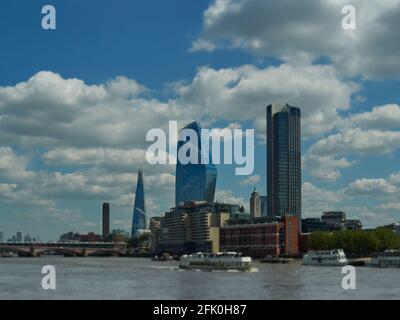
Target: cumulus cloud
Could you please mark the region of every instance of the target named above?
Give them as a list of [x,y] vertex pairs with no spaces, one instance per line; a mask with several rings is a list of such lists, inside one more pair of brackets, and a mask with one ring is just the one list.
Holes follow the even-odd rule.
[[346,129],[336,134],[333,134],[320,140],[311,147],[309,152],[314,154],[323,155],[338,155],[353,154],[370,155],[389,154],[400,147],[400,132],[398,131],[363,130],[356,128],[354,129]]
[[16,144],[27,147],[38,145],[42,147],[120,147],[145,146],[145,132],[152,128],[167,124],[169,119],[175,115],[175,119],[181,119],[174,105],[167,105],[151,98],[141,98],[140,93],[143,89],[136,81],[121,77],[111,80],[107,84],[89,85],[78,79],[64,79],[60,75],[50,72],[39,72],[28,80],[11,87],[0,87],[0,144]]
[[321,188],[309,182],[305,182],[302,186],[302,195],[303,207],[302,211],[303,213],[303,217],[320,217],[322,212],[331,209],[335,205],[340,203],[344,199],[344,195],[342,190],[333,191],[327,189]]
[[343,157],[339,158],[335,158],[334,156],[327,156],[314,154],[310,152],[306,154],[303,158],[303,166],[312,176],[322,180],[331,181],[335,181],[341,177],[341,173],[339,169],[348,168],[354,164]]
[[236,196],[231,190],[216,190],[215,200],[219,202],[233,204],[239,205],[245,207],[245,210],[249,211],[249,201],[244,200],[244,199],[245,198]]
[[397,104],[389,104],[387,105],[374,107],[371,111],[356,114],[352,115],[347,118],[343,119],[338,125],[341,127],[357,127],[361,129],[379,130],[388,131],[386,130],[399,129],[400,127],[400,106]]
[[293,105],[302,106],[302,135],[307,137],[330,131],[338,119],[338,111],[350,109],[351,95],[359,89],[356,84],[339,80],[331,66],[300,66],[282,65],[277,67],[259,68],[250,65],[246,65],[237,68],[215,69],[207,67],[200,68],[191,83],[177,85],[176,90],[179,96],[179,102],[192,110],[201,117],[205,115],[214,119],[222,119],[226,121],[243,121],[250,120],[255,122],[258,135],[265,137],[265,107],[269,104],[281,104],[287,102]]
[[252,175],[254,176],[250,176],[239,183],[242,185],[245,186],[253,186],[257,185],[260,180],[261,180],[261,176],[259,175]]
[[299,2],[295,0],[272,1],[260,0],[214,0],[204,13],[203,22],[203,29],[199,38],[194,41],[191,51],[202,50],[212,51],[217,48],[234,49],[243,49],[257,56],[274,56],[291,63],[297,63],[299,59],[311,61],[320,57],[328,57],[342,74],[349,75],[361,74],[368,77],[400,76],[400,68],[398,58],[400,51],[400,39],[398,33],[392,31],[399,29],[400,0],[381,1],[377,0],[354,0],[351,4],[356,8],[357,16],[357,30],[343,30],[341,23],[343,16],[341,12],[342,7],[349,4],[347,0],[331,1],[318,1],[308,0]]
[[352,196],[378,196],[376,197],[382,196],[393,195],[399,191],[396,187],[391,184],[384,179],[359,179],[349,184],[345,191],[347,195]]

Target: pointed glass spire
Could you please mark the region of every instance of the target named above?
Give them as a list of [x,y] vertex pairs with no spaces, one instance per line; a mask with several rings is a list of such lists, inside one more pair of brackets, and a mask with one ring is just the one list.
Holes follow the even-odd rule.
[[136,193],[134,205],[132,224],[131,233],[131,237],[135,237],[138,230],[141,229],[146,229],[147,225],[146,217],[145,204],[144,191],[143,174],[142,169],[139,169],[137,183]]

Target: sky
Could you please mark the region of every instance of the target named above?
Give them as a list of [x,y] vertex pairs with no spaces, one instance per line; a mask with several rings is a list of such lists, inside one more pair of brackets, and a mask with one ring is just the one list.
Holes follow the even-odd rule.
[[[216,200],[240,204],[248,208],[249,197],[255,186],[261,194],[266,194],[265,106],[272,103],[296,105],[302,109],[303,217],[319,217],[325,210],[344,210],[349,218],[360,219],[367,228],[400,221],[400,149],[400,33],[400,0],[303,1],[289,0],[211,0],[207,1],[183,0],[115,0],[24,1],[2,0],[0,7],[0,229],[8,237],[18,231],[35,236],[39,233],[42,240],[55,240],[66,231],[101,233],[101,203],[111,202],[111,228],[130,230],[138,168],[143,168],[147,211],[150,216],[158,216],[174,205],[174,165],[149,165],[146,161],[146,133],[153,128],[168,128],[168,121],[177,121],[180,127],[198,119],[204,128],[231,128],[256,129],[255,171],[249,176],[236,176],[234,166],[219,164]],[[56,30],[44,30],[41,25],[43,6],[48,4],[56,8]],[[356,30],[342,29],[342,6],[352,4],[356,10]]]

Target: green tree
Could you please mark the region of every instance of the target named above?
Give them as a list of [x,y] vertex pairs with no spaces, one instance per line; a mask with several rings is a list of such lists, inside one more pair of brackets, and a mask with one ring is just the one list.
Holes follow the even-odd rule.
[[378,228],[373,231],[375,235],[379,240],[379,250],[382,251],[388,250],[399,249],[400,247],[400,236],[394,233],[391,229],[382,227],[384,228]]
[[310,247],[314,250],[327,250],[332,248],[333,244],[332,237],[331,233],[327,232],[317,231],[310,234]]

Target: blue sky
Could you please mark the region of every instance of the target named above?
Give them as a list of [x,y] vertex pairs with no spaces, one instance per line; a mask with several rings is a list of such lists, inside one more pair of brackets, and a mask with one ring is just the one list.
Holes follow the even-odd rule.
[[69,231],[100,232],[100,210],[103,201],[111,201],[112,227],[129,230],[137,171],[140,167],[144,168],[148,212],[152,215],[159,215],[174,203],[174,167],[150,166],[144,161],[144,152],[148,146],[144,138],[149,129],[168,126],[168,120],[177,120],[181,126],[192,120],[200,120],[206,128],[242,127],[256,129],[255,173],[250,177],[235,177],[233,166],[220,166],[216,199],[247,205],[253,186],[265,194],[265,106],[271,103],[288,103],[299,106],[303,113],[303,212],[306,217],[319,216],[325,209],[344,209],[349,217],[361,219],[366,226],[375,226],[400,220],[400,206],[398,199],[400,188],[399,150],[400,146],[399,63],[400,43],[396,13],[400,14],[400,1],[351,1],[357,10],[357,30],[346,31],[341,28],[341,0],[335,4],[314,2],[244,0],[187,1],[182,0],[52,1],[57,11],[57,30],[47,32],[41,28],[41,9],[48,1],[19,1],[3,0],[0,5],[0,228],[9,237],[18,230],[33,235],[40,233],[43,239],[56,239],[60,233]]

